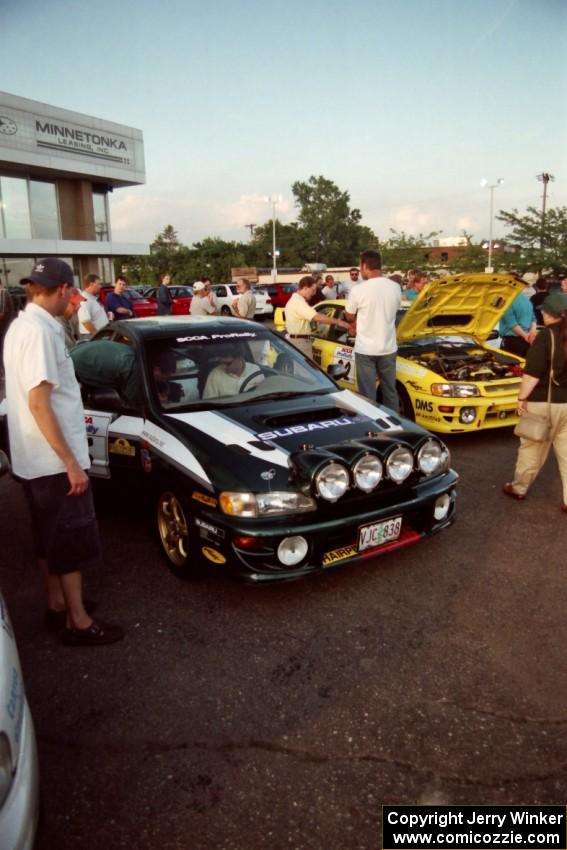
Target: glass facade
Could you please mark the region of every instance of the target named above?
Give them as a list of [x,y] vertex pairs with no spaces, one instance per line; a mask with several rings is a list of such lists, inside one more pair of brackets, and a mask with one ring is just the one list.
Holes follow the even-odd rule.
[[28,183],[26,179],[11,177],[0,177],[0,200],[2,215],[2,229],[0,235],[9,239],[31,239],[31,220],[28,195]]
[[59,216],[55,183],[8,176],[0,176],[0,208],[1,212],[0,229],[0,238],[12,239],[51,238],[60,238]]
[[29,184],[32,230],[34,238],[60,238],[59,218],[56,189],[56,184],[42,181],[30,180]]
[[94,221],[96,237],[97,241],[110,241],[110,232],[108,214],[106,199],[106,194],[93,189],[93,201]]

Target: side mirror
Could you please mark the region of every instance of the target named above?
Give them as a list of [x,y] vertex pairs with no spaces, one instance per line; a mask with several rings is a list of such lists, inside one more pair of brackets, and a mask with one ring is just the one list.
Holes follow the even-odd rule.
[[108,412],[121,412],[124,407],[122,399],[115,388],[83,388],[83,402],[85,407]]
[[499,338],[499,333],[498,329],[493,329],[489,334],[487,338],[487,340],[494,340]]
[[334,363],[327,366],[327,374],[334,380],[338,380],[347,376],[347,366],[343,364]]
[[10,471],[10,464],[7,455],[0,449],[0,477]]

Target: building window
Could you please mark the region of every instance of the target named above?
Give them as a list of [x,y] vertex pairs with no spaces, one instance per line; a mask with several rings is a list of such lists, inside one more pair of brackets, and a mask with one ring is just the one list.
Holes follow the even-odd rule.
[[56,239],[60,238],[59,216],[58,212],[56,188],[54,183],[30,180],[29,185],[32,225],[33,237],[40,239]]
[[93,200],[94,222],[96,237],[97,241],[110,241],[110,236],[109,225],[106,194],[93,189]]
[[0,181],[0,237],[8,239],[58,239],[60,235],[59,216],[55,183],[7,176],[1,176]]
[[449,258],[448,253],[449,252],[441,252],[441,262],[447,262]]
[[31,222],[28,195],[27,179],[7,177],[0,177],[0,201],[2,216],[0,235],[7,239],[31,239]]

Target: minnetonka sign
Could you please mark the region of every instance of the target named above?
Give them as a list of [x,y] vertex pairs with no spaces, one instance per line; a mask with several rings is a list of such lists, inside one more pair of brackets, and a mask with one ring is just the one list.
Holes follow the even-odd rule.
[[131,185],[145,182],[145,172],[143,138],[140,130],[0,92],[0,163],[45,167],[51,171],[84,174],[107,182],[113,185]]

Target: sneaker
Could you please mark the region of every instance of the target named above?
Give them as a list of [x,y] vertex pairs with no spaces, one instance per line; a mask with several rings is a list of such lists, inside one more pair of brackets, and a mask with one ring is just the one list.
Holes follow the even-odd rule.
[[121,640],[124,636],[124,630],[119,626],[94,621],[87,629],[80,629],[64,628],[61,634],[61,638],[62,642],[68,645],[96,646],[100,645],[109,644]]
[[[62,630],[66,626],[67,610],[59,611],[52,609],[46,609],[44,616],[44,626],[47,631],[54,632]],[[92,600],[85,599],[83,602],[84,609],[90,616],[97,609],[97,603]]]

